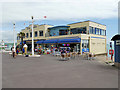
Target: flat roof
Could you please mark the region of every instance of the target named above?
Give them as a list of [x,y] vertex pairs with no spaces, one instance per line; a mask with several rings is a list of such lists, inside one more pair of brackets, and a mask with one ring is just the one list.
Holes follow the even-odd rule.
[[56,26],[48,28],[49,29],[57,28],[64,27],[71,27],[69,26]]
[[105,24],[98,23],[94,21],[88,20],[87,21],[77,22],[69,24],[68,25],[79,23],[88,22],[93,22],[99,24],[106,26]]

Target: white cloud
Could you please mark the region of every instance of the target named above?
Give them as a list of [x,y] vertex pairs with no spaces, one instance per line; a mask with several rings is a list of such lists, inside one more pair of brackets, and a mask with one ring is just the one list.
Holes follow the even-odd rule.
[[[36,20],[41,20],[46,15],[48,20],[71,20],[71,18],[74,22],[77,18],[77,20],[82,20],[95,18],[99,19],[110,18],[117,18],[118,14],[118,1],[120,0],[1,0],[0,7],[0,12],[1,10],[0,17],[0,24],[0,28],[2,24],[3,26],[1,30],[0,36],[2,35],[2,39],[3,39],[7,42],[13,42],[13,32],[9,30],[12,30],[12,24],[10,24],[10,23],[22,21],[26,21],[31,20],[31,16],[33,15],[34,16]],[[7,31],[3,31],[2,29],[6,30]]]
[[[2,31],[4,30],[0,30],[0,37],[1,35],[0,39],[1,41],[4,40],[4,42],[13,42],[14,37],[13,36],[13,31],[8,30]],[[15,32],[15,35],[17,41],[17,32]]]
[[20,2],[15,2],[15,0],[10,0],[13,2],[11,3],[7,3],[8,0],[4,0],[4,2],[2,6],[2,18],[3,22],[11,22],[22,21],[31,20],[31,18],[32,14],[35,18],[36,19],[43,19],[43,16],[46,15],[47,17],[47,19],[51,19],[51,20],[55,19],[59,19],[68,20],[72,18],[75,19],[81,19],[98,18],[100,19],[105,18],[110,18],[117,17],[117,6],[118,0],[38,0],[34,0],[25,1],[21,0]]

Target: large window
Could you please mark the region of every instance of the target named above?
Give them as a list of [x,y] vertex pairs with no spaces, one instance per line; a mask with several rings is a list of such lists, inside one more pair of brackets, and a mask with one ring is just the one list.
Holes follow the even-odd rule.
[[68,34],[68,30],[59,30],[59,35],[67,35]]
[[39,36],[43,36],[43,31],[39,31]]
[[26,38],[28,38],[28,33],[26,33]]
[[35,37],[37,37],[37,31],[35,31]]
[[93,34],[93,27],[90,26],[89,29],[89,34]]
[[95,31],[98,36],[99,34],[99,29],[97,28],[95,28]]
[[32,37],[32,32],[30,32],[30,37]]
[[101,28],[101,33],[99,34],[106,36],[106,30],[102,30]]
[[72,28],[71,30],[71,34],[77,34],[81,33],[86,34],[86,27],[83,27],[79,28]]
[[92,27],[90,25],[89,29],[89,33],[92,34],[102,35],[106,36],[106,30],[101,29]]

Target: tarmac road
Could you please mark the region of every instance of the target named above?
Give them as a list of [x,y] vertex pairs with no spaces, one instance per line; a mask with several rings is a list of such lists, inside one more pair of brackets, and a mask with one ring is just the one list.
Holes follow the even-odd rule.
[[16,59],[14,59],[7,53],[3,53],[2,58],[3,62],[2,63],[2,84],[3,88],[117,88],[118,86],[118,71],[116,68],[101,62],[98,60],[83,60],[85,59],[81,57],[74,59],[72,59],[68,61],[58,61],[56,57],[49,55],[43,55],[39,58],[34,58],[19,56],[18,55]]

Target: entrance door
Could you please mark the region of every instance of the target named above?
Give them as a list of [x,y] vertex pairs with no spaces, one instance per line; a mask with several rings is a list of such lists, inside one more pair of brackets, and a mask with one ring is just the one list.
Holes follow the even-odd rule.
[[82,53],[85,52],[89,52],[89,41],[87,40],[82,40]]

